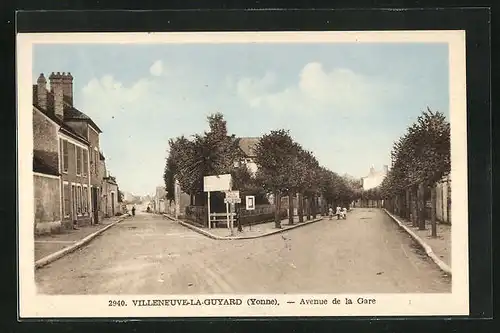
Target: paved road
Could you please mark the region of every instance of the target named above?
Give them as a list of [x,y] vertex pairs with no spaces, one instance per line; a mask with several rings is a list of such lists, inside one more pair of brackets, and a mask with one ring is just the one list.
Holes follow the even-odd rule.
[[87,246],[35,272],[40,293],[57,294],[184,294],[207,293],[348,293],[451,292],[451,281],[445,278],[435,265],[419,253],[408,236],[399,230],[383,212],[375,209],[355,209],[346,220],[327,220],[283,233],[253,240],[219,241],[209,239],[171,221],[154,215],[140,214],[124,221],[107,231]]

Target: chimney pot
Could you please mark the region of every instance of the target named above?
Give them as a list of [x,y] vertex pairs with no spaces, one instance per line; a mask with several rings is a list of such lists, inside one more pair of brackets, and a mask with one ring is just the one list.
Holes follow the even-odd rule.
[[47,95],[46,84],[47,82],[42,72],[37,80],[37,95],[36,100],[38,105],[42,110],[46,111],[47,109]]

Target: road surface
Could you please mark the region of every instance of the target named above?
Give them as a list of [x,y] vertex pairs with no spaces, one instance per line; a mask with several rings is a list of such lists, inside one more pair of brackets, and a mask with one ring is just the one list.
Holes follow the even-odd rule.
[[349,213],[347,220],[324,220],[311,225],[271,236],[250,240],[212,240],[161,216],[141,213],[122,222],[108,230],[85,247],[36,271],[36,280],[39,293],[52,294],[136,294],[285,293],[428,293],[451,292],[451,283],[432,262],[419,252],[410,238],[395,225],[385,213],[379,210],[358,208]]

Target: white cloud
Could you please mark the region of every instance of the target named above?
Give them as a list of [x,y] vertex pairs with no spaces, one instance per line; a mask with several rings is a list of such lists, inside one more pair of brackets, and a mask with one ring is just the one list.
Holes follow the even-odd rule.
[[325,71],[321,63],[312,62],[305,65],[300,72],[296,83],[279,90],[273,89],[278,79],[271,73],[267,73],[261,78],[241,78],[237,84],[237,95],[252,107],[266,107],[274,111],[288,111],[295,110],[301,112],[321,111],[354,112],[360,113],[367,112],[372,108],[382,105],[396,97],[401,96],[402,86],[379,78],[366,76],[345,68],[337,68],[329,72]]
[[156,76],[161,76],[163,72],[163,64],[161,60],[157,60],[150,68],[150,71],[151,75]]

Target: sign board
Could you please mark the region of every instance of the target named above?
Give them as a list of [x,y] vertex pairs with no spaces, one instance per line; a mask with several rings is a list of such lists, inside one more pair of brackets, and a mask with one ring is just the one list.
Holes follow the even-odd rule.
[[255,210],[255,196],[246,196],[246,210]]
[[229,197],[231,198],[226,198],[224,199],[224,203],[233,204],[237,203],[241,203],[241,198],[237,198]]
[[226,197],[227,198],[240,198],[239,191],[227,191],[226,193],[225,191]]
[[204,191],[206,192],[223,191],[230,191],[231,189],[231,184],[232,180],[230,174],[222,174],[224,175],[209,176],[205,176],[204,179]]

